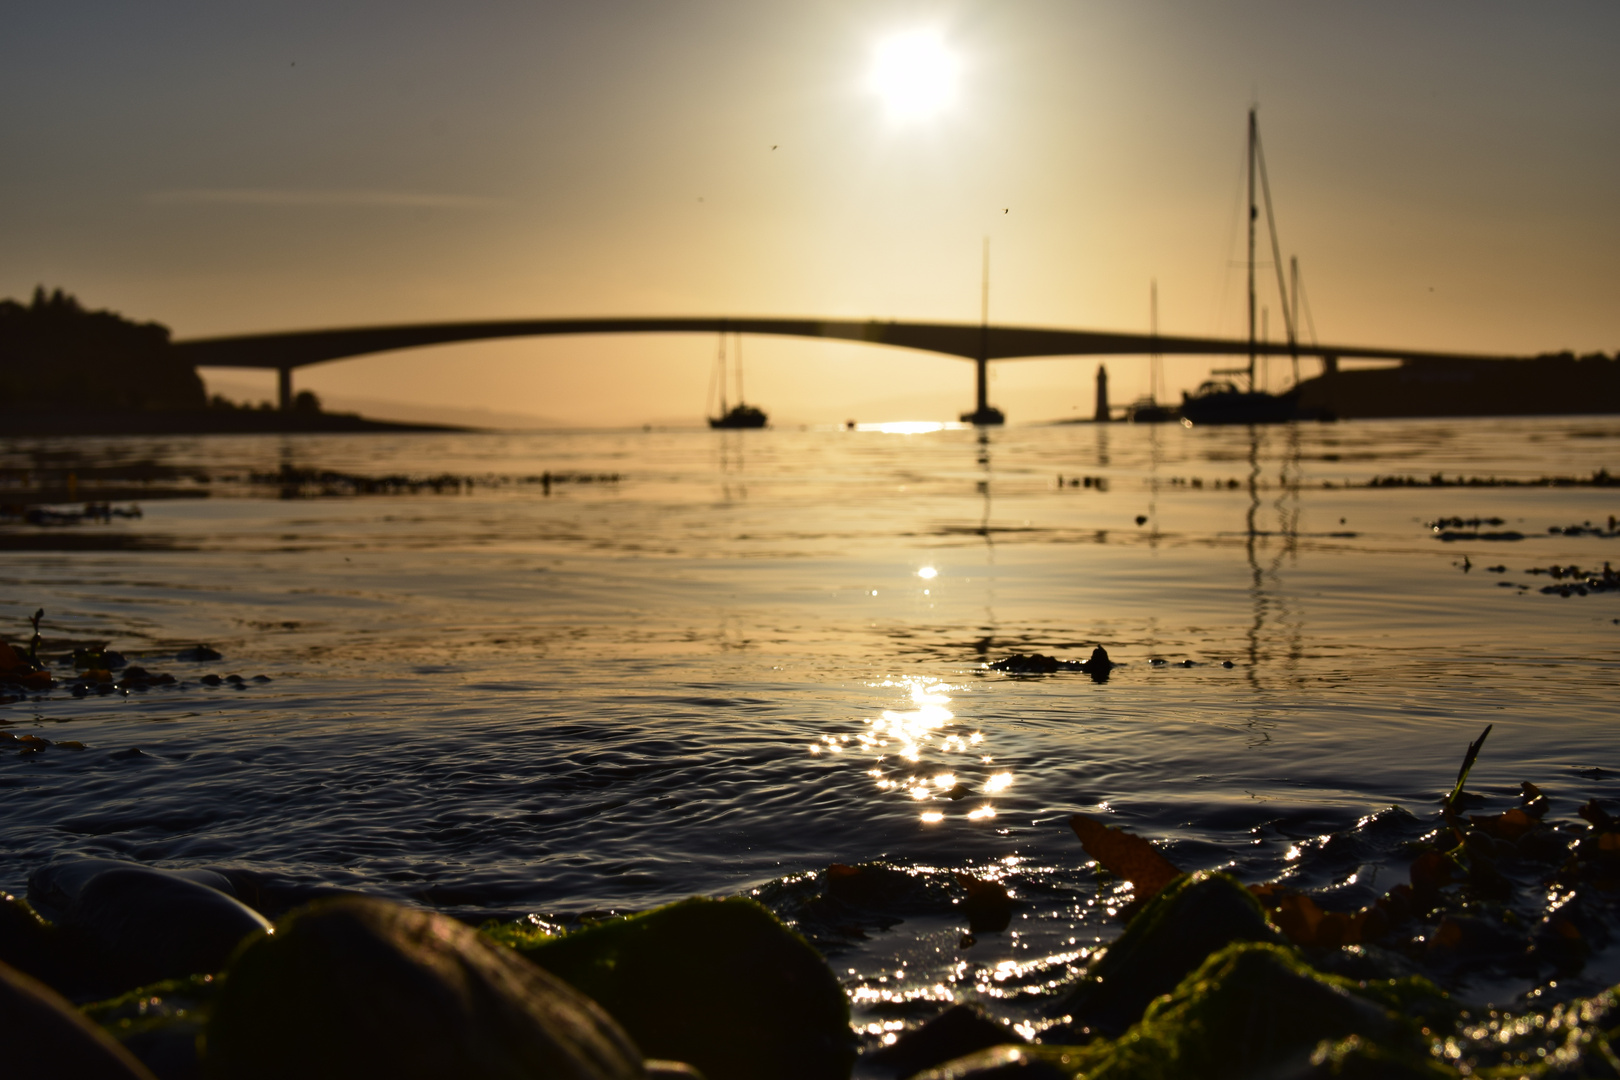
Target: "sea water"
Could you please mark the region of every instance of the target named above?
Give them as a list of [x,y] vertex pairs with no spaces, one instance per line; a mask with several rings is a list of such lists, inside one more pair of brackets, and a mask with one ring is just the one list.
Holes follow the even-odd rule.
[[[169,866],[234,866],[421,903],[469,920],[527,918],[554,925],[696,895],[757,895],[821,946],[844,983],[869,1044],[955,1000],[975,1000],[1026,1032],[1040,1028],[1053,990],[1118,929],[1119,884],[1097,874],[1066,822],[1086,812],[1155,840],[1180,868],[1227,868],[1249,883],[1282,879],[1353,907],[1406,879],[1402,846],[1431,828],[1468,742],[1494,726],[1468,787],[1499,811],[1533,780],[1567,819],[1580,802],[1620,793],[1615,706],[1620,677],[1620,592],[1562,596],[1531,569],[1616,559],[1620,489],[1588,486],[1455,486],[1458,478],[1522,480],[1620,470],[1620,419],[1377,421],[1261,428],[1092,425],[982,429],[922,424],[826,429],[5,440],[0,465],[13,488],[60,474],[160,476],[138,519],[0,527],[0,633],[23,645],[36,608],[57,656],[72,642],[105,642],[175,685],[76,697],[63,688],[0,705],[0,727],[86,747],[0,756],[0,888],[22,893],[31,870],[61,853],[103,854]],[[817,902],[833,863],[888,865],[905,885],[885,914],[829,920]],[[956,872],[1001,881],[1016,900],[1008,930],[967,936]],[[1002,674],[986,665],[1016,653],[1084,660],[1098,644],[1120,665],[1107,677]],[[449,477],[415,492],[358,494],[351,479]],[[1461,992],[1507,1000],[1527,986],[1485,977]],[[1606,952],[1587,964],[1592,987],[1620,978]],[[175,658],[197,642],[224,654],[213,664]],[[1421,486],[1367,486],[1389,476],[1419,478]]]

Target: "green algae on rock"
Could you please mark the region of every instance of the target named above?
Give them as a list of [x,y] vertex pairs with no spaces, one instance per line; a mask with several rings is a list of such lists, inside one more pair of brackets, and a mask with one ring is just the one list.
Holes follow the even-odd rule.
[[622,1030],[597,1005],[558,979],[449,917],[373,899],[345,898],[315,903],[283,919],[272,932],[247,943],[231,963],[205,1033],[203,1058],[206,1076],[232,1080],[349,1080],[361,1076],[487,1080],[529,1077],[562,1080],[640,1080],[645,1075],[640,1054]]
[[85,1005],[80,1010],[84,1016],[100,1025],[159,1078],[194,1077],[200,1073],[199,1044],[221,982],[212,975],[196,975],[183,979],[168,980],[129,991],[110,999]]
[[[1153,1002],[1140,1022],[1118,1039],[1083,1047],[1079,1065],[1087,1080],[1134,1080],[1155,1077],[1219,1078],[1293,1074],[1308,1068],[1319,1044],[1360,1036],[1393,1057],[1423,1061],[1428,1050],[1415,1025],[1370,996],[1358,984],[1312,970],[1289,946],[1240,941],[1213,954],[1168,995]],[[1416,980],[1412,989],[1422,995],[1433,991]],[[1384,986],[1383,997],[1400,990]]]
[[81,1080],[153,1080],[153,1074],[99,1027],[82,1016],[70,1003],[40,982],[0,962],[0,1049],[3,1053],[3,1074],[12,1080],[57,1080],[66,1076]]
[[1129,924],[1124,934],[1087,967],[1075,989],[1050,1011],[1068,1017],[1068,1025],[1113,1037],[1137,1021],[1152,1000],[1173,990],[1211,954],[1235,942],[1281,943],[1283,939],[1249,891],[1228,874],[1203,872],[1178,877],[1156,894]]
[[610,920],[567,935],[518,946],[520,953],[598,1002],[650,1056],[691,1062],[710,1080],[844,1080],[856,1055],[847,1000],[834,975],[814,949],[763,906],[745,898],[718,900],[694,898],[630,917]]

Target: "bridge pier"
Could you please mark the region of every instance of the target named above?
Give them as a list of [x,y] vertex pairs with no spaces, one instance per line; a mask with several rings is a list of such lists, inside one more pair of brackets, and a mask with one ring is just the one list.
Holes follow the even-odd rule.
[[976,407],[974,411],[961,414],[960,421],[980,425],[1000,425],[1005,423],[1004,414],[998,409],[988,404],[988,359],[981,355],[976,361]]
[[288,366],[278,367],[278,407],[281,412],[291,412],[293,402],[292,383],[292,368]]

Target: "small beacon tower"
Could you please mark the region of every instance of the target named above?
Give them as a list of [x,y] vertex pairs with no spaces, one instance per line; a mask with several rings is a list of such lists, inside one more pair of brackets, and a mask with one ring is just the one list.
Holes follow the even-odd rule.
[[1108,379],[1105,366],[1099,362],[1096,378],[1096,404],[1093,418],[1095,422],[1109,422],[1111,418],[1108,397]]

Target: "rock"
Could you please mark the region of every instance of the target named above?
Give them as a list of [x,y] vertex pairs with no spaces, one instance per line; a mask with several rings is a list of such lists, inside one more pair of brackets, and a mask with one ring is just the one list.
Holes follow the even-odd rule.
[[1462,1074],[1427,1054],[1408,1051],[1404,1053],[1391,1051],[1355,1035],[1338,1042],[1322,1041],[1312,1054],[1309,1063],[1289,1076],[1285,1080],[1433,1080],[1457,1080]]
[[944,1011],[913,1031],[906,1032],[892,1045],[868,1053],[862,1060],[891,1071],[902,1080],[919,1072],[988,1048],[1024,1042],[1023,1038],[1009,1026],[992,1020],[976,1007],[958,1004]]
[[81,941],[45,920],[26,901],[0,891],[0,964],[5,964],[38,981],[65,997],[81,1000],[106,988],[106,980],[100,977],[87,957]]
[[204,1064],[207,1076],[237,1080],[351,1080],[358,1077],[421,1078],[599,1080],[641,1080],[645,1075],[638,1049],[598,1006],[557,979],[449,917],[373,899],[345,898],[312,904],[279,923],[274,933],[254,941],[233,960],[206,1030]]
[[1170,992],[1211,954],[1235,942],[1282,943],[1283,937],[1269,922],[1255,898],[1237,880],[1223,873],[1201,872],[1180,877],[1156,894],[1129,924],[1124,934],[1088,966],[1077,988],[1050,1011],[1057,1015],[1069,1014],[1072,1027],[1088,1027],[1100,1034],[1116,1036],[1138,1020],[1153,999]]
[[1094,649],[1090,657],[1084,664],[1080,665],[1080,669],[1094,675],[1105,674],[1118,665],[1112,661],[1104,648],[1098,644]]
[[1069,1080],[1074,1071],[1064,1067],[1067,1057],[1060,1048],[1049,1049],[1032,1047],[999,1046],[962,1057],[916,1075],[912,1080]]
[[65,928],[75,931],[99,954],[124,989],[197,973],[217,973],[244,938],[271,926],[262,916],[232,897],[228,880],[212,872],[165,870],[119,860],[71,859],[46,865],[29,877],[29,901]]
[[977,879],[968,874],[956,873],[955,878],[967,893],[962,908],[968,917],[970,933],[1003,932],[1010,923],[1013,904],[1006,887],[997,881]]
[[654,1059],[645,1059],[643,1063],[647,1080],[705,1080],[702,1073],[692,1066],[683,1062]]
[[691,899],[635,916],[610,921],[519,949],[522,954],[600,1003],[647,1055],[692,1063],[710,1080],[846,1080],[856,1053],[844,992],[823,959],[800,937],[782,925],[770,911],[749,899]]
[[69,1077],[79,1080],[154,1080],[153,1075],[104,1031],[80,1015],[70,1003],[44,985],[6,965],[0,965],[0,1061],[9,1080],[58,1080]]
[[222,654],[207,645],[199,644],[190,648],[182,650],[177,654],[176,659],[181,661],[200,662],[216,661],[222,659]]
[[1306,1075],[1319,1044],[1357,1036],[1383,1048],[1389,1058],[1424,1055],[1425,1047],[1414,1031],[1404,1029],[1397,1014],[1354,991],[1356,984],[1312,971],[1289,947],[1240,941],[1214,954],[1166,996],[1153,1002],[1140,1023],[1118,1039],[1076,1048],[1079,1070],[1090,1080],[1120,1080],[1151,1077],[1184,1077],[1190,1080]]
[[83,1005],[80,1012],[116,1039],[129,1052],[161,1080],[201,1080],[202,1069],[197,1046],[206,1024],[220,983],[213,975],[200,975],[140,987],[114,998]]

